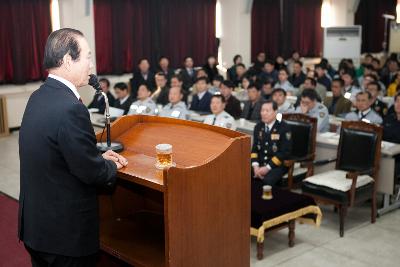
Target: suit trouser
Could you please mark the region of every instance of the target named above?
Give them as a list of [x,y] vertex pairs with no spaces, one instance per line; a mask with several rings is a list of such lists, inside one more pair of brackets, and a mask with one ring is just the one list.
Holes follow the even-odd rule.
[[87,256],[79,257],[72,257],[54,254],[47,253],[34,250],[31,248],[25,245],[25,247],[29,253],[31,257],[32,267],[96,267],[97,254]]

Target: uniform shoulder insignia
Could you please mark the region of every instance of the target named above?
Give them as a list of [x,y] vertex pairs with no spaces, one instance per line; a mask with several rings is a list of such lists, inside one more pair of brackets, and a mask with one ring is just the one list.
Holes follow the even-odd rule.
[[317,108],[322,109],[323,109],[323,106],[322,105],[318,105],[320,106]]
[[320,112],[319,114],[320,118],[324,118],[325,117],[325,113],[324,112]]
[[151,108],[149,107],[146,108],[146,113],[149,113],[151,110]]
[[287,140],[291,140],[291,134],[292,136],[291,132],[287,132],[286,135]]

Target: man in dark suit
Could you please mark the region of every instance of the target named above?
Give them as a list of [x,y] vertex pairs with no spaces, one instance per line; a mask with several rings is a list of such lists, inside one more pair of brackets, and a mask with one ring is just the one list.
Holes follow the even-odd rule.
[[[105,101],[103,95],[101,95],[95,94],[93,99],[91,103],[89,104],[88,108],[96,108],[100,111],[97,112],[104,115],[105,109],[106,108]],[[114,99],[114,97],[109,90],[110,86],[110,83],[108,79],[104,78],[103,78],[98,81],[103,92],[107,94],[108,101],[110,106],[114,106],[115,97]]]
[[380,95],[381,89],[381,88],[378,82],[372,81],[367,86],[367,91],[371,93],[372,97],[371,103],[372,102],[371,108],[377,113],[384,119],[387,114],[388,110],[387,104],[380,100],[378,97]]
[[261,122],[257,123],[254,129],[253,143],[251,155],[252,171],[252,178],[261,179],[265,185],[276,185],[287,171],[287,169],[284,165],[284,160],[288,159],[290,155],[292,143],[290,127],[283,121],[276,120],[278,108],[277,104],[271,100],[267,100],[262,104],[261,113]]
[[148,60],[146,59],[140,59],[138,65],[138,69],[137,71],[133,73],[133,77],[131,80],[131,96],[133,100],[136,100],[137,96],[137,91],[140,85],[142,84],[146,84],[148,88],[149,88],[153,91],[154,91],[156,86],[155,83],[155,75],[150,69],[150,65]]
[[249,100],[245,102],[245,103],[241,117],[248,120],[255,121],[259,121],[261,118],[260,112],[263,101],[260,90],[261,89],[258,84],[251,83],[248,88],[247,90],[248,92]]
[[226,80],[221,84],[221,93],[225,99],[226,104],[225,109],[226,112],[236,119],[239,119],[241,115],[242,111],[241,109],[240,102],[236,97],[232,95],[232,92],[234,88],[234,84],[232,81]]
[[193,66],[194,66],[194,63],[192,58],[190,57],[186,57],[184,60],[184,68],[180,71],[180,75],[183,81],[183,89],[187,91],[194,83],[196,78],[196,72]]
[[132,103],[133,103],[133,98],[129,95],[128,88],[126,84],[122,82],[115,84],[114,88],[117,98],[114,103],[114,107],[117,108],[124,110],[124,114],[125,116],[128,112]]
[[196,111],[202,113],[211,113],[210,106],[212,95],[212,94],[208,92],[208,87],[207,89],[208,81],[206,77],[201,77],[196,80],[196,82],[197,94],[194,95],[190,106],[190,110]]
[[164,74],[167,80],[168,87],[170,85],[170,81],[173,75],[175,74],[174,69],[170,68],[169,65],[169,60],[167,57],[163,56],[162,55],[159,59],[159,64],[157,69],[157,73],[161,73],[160,72]]
[[31,256],[33,266],[96,266],[96,254],[99,248],[99,229],[98,208],[96,186],[109,186],[114,184],[117,169],[127,165],[127,160],[115,152],[109,151],[102,155],[96,148],[96,139],[86,107],[82,104],[77,88],[87,85],[90,72],[93,66],[89,46],[82,33],[72,29],[61,29],[50,34],[46,44],[44,55],[44,65],[50,75],[41,87],[31,95],[24,114],[19,136],[20,172],[19,225],[18,234]]

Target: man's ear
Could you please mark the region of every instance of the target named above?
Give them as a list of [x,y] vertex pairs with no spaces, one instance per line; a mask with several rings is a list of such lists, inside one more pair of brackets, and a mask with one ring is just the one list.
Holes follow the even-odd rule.
[[70,54],[66,54],[65,56],[64,54],[63,60],[63,64],[65,68],[69,71],[71,70],[72,64],[72,56],[71,58]]

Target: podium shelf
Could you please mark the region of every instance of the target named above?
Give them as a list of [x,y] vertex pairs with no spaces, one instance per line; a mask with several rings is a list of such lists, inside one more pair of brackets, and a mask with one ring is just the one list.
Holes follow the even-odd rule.
[[165,248],[163,215],[149,212],[137,212],[132,217],[108,220],[101,221],[100,226],[100,246],[102,250],[117,258],[122,260],[134,266],[145,267],[151,266],[154,267],[161,267],[165,266]]

